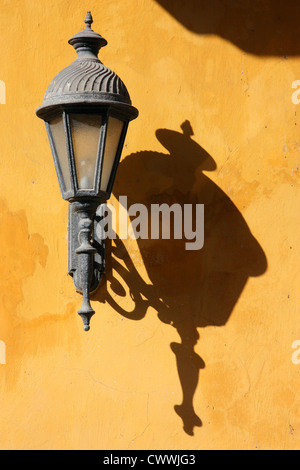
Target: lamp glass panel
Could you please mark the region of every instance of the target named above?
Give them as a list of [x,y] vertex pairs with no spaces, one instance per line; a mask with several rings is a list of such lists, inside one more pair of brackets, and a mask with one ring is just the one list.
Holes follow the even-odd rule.
[[118,119],[114,118],[110,116],[108,120],[108,125],[106,139],[104,155],[102,171],[100,189],[105,192],[107,189],[113,167],[121,135],[124,123]]
[[55,149],[57,161],[59,168],[62,180],[64,192],[71,190],[71,184],[67,150],[66,137],[64,127],[63,119],[60,115],[60,117],[54,119],[49,123],[53,142]]
[[78,188],[84,190],[90,190],[94,189],[95,183],[95,174],[98,151],[100,130],[102,122],[102,116],[94,114],[89,115],[85,114],[70,114],[70,122],[75,162]]

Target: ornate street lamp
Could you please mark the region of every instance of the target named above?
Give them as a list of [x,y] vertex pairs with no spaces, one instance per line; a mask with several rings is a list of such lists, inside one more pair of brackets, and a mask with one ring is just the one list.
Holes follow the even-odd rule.
[[104,248],[104,239],[97,239],[95,228],[95,214],[98,207],[109,199],[115,178],[129,122],[138,116],[138,110],[133,107],[127,90],[121,79],[98,59],[98,51],[108,43],[103,37],[91,29],[92,19],[91,13],[87,12],[85,22],[86,28],[72,37],[68,42],[74,47],[77,53],[77,59],[58,74],[51,82],[45,94],[42,105],[36,111],[37,116],[45,121],[47,131],[62,197],[69,202],[69,273],[72,277],[77,291],[83,294],[82,306],[78,313],[83,318],[84,330],[89,330],[90,318],[95,313],[90,304],[89,296],[91,292],[96,290],[103,276],[105,263]]

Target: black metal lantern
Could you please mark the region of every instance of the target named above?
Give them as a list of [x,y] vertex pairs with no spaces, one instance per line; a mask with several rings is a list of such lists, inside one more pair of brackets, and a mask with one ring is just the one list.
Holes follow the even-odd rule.
[[68,41],[75,49],[77,53],[76,60],[60,72],[51,82],[45,94],[43,102],[36,112],[37,116],[45,121],[47,131],[62,197],[70,202],[69,209],[69,273],[73,278],[76,289],[83,294],[82,308],[78,311],[83,320],[84,329],[88,330],[91,316],[95,313],[90,304],[89,294],[97,288],[103,275],[105,262],[104,253],[104,239],[95,240],[95,214],[98,207],[107,201],[110,196],[115,178],[129,122],[138,116],[138,110],[133,107],[127,90],[121,79],[98,59],[98,51],[108,43],[103,37],[91,29],[92,19],[91,13],[87,12],[85,23],[87,27]]

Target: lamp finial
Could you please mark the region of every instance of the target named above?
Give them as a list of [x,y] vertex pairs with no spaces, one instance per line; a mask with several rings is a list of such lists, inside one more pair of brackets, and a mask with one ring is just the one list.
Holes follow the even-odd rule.
[[107,42],[101,35],[95,32],[91,28],[91,24],[93,23],[93,19],[90,11],[88,10],[84,21],[86,25],[86,28],[73,36],[68,42],[74,47],[78,54],[78,59],[87,58],[96,58],[100,48],[106,46]]
[[91,13],[91,11],[87,11],[86,17],[84,23],[85,21],[86,27],[86,29],[91,29],[91,24],[93,23],[93,19]]

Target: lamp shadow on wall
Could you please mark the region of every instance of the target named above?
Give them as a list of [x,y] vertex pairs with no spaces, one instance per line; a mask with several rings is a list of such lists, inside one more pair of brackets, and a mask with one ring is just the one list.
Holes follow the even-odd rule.
[[298,39],[300,32],[300,4],[298,0],[190,0],[183,1],[179,0],[156,0],[160,5],[185,27],[195,33],[203,35],[208,34],[217,35],[229,41],[246,52],[257,55],[275,56],[300,55],[300,44]]
[[[182,133],[166,129],[157,130],[156,136],[162,145],[167,149],[167,153],[144,151],[129,155],[120,163],[114,189],[115,198],[127,194],[128,207],[135,203],[143,203],[151,214],[151,204],[181,204],[183,214],[185,204],[204,204],[204,246],[198,250],[186,250],[186,239],[137,239],[139,250],[151,284],[146,283],[139,274],[122,240],[116,239],[111,247],[111,255],[107,255],[108,264],[106,281],[116,296],[110,296],[104,285],[93,299],[103,302],[107,301],[120,315],[133,320],[141,320],[146,314],[149,306],[156,310],[160,321],[176,329],[181,341],[169,344],[175,356],[182,392],[182,403],[174,407],[176,412],[182,418],[184,432],[193,436],[195,426],[202,426],[202,421],[194,409],[193,398],[198,383],[200,370],[205,367],[204,361],[194,350],[199,338],[198,328],[225,325],[249,277],[262,275],[267,267],[267,260],[263,250],[252,234],[242,215],[230,199],[203,171],[214,171],[216,167],[215,161],[206,151],[191,138],[193,133],[189,120],[182,124]],[[117,272],[129,289],[134,305],[133,311],[127,313],[118,303],[116,299],[125,295],[125,289],[113,275],[113,271]]]

